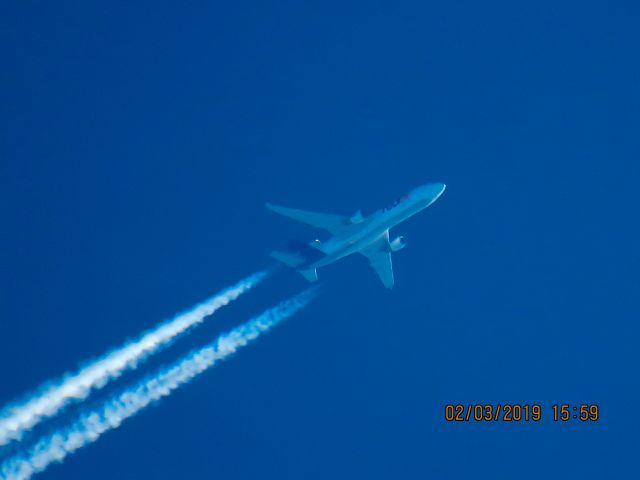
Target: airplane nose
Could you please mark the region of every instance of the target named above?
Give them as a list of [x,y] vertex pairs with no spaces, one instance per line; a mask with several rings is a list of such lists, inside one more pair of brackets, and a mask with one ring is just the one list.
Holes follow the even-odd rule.
[[438,183],[433,183],[425,184],[417,188],[412,192],[412,196],[414,196],[420,199],[425,202],[427,206],[431,204],[438,199],[439,196],[443,193],[446,188],[446,184],[440,182]]
[[422,197],[429,198],[436,198],[442,194],[446,188],[446,185],[443,183],[428,183],[430,184],[425,184],[415,189],[414,193]]

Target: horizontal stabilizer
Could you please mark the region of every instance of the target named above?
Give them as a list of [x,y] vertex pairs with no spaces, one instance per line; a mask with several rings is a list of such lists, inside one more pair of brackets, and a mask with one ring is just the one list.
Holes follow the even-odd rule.
[[314,268],[310,268],[312,269],[300,270],[300,272],[309,282],[313,282],[317,281],[318,277],[317,274],[317,270]]
[[301,265],[305,262],[305,257],[299,254],[295,253],[288,253],[276,251],[272,251],[270,256],[275,259],[290,267],[294,268]]

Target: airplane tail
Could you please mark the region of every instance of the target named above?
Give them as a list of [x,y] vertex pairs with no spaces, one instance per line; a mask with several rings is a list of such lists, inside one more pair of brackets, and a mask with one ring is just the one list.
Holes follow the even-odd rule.
[[[269,255],[275,259],[290,267],[295,268],[305,263],[306,258],[298,253],[292,253],[284,252],[274,251]],[[302,270],[298,270],[303,277],[310,282],[314,282],[318,280],[317,271],[314,267]]]
[[318,277],[317,275],[317,271],[314,267],[309,269],[303,270],[299,270],[299,271],[309,282],[313,282],[317,281]]
[[274,251],[269,255],[273,258],[288,266],[293,268],[297,267],[305,262],[305,257],[297,253],[282,252]]

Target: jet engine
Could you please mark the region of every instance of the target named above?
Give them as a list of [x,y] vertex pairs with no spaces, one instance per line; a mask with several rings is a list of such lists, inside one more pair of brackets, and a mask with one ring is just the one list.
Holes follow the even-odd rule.
[[353,214],[350,218],[350,223],[352,224],[356,224],[361,223],[364,219],[364,217],[361,210],[359,210]]
[[404,237],[400,236],[396,238],[391,242],[390,243],[390,250],[394,252],[403,249],[406,245],[406,241]]

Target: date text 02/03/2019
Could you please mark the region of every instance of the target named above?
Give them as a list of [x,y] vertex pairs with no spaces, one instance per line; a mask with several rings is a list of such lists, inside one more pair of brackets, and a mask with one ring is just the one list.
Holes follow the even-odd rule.
[[[554,421],[566,422],[570,421],[589,422],[599,421],[600,411],[598,404],[555,404],[546,409],[539,404],[446,404],[444,410],[445,420],[451,422],[466,422],[470,421],[483,422],[499,421],[508,422],[528,421],[537,422],[548,416]],[[547,415],[543,411],[547,409]]]

